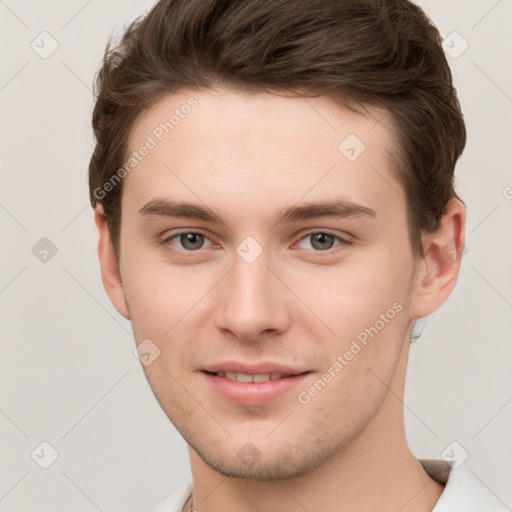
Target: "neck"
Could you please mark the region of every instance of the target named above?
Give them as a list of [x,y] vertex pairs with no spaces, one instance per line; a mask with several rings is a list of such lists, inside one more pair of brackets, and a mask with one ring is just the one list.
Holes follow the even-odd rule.
[[281,512],[295,512],[301,509],[310,511],[333,512],[362,512],[378,510],[382,512],[427,512],[433,509],[444,487],[429,477],[407,446],[403,418],[403,407],[402,400],[408,350],[405,348],[399,367],[383,405],[368,427],[343,451],[335,454],[322,466],[301,476],[285,480],[257,481],[226,477],[207,466],[194,449],[189,445],[189,452],[194,485],[193,490],[193,508],[199,512],[263,512],[277,509]]

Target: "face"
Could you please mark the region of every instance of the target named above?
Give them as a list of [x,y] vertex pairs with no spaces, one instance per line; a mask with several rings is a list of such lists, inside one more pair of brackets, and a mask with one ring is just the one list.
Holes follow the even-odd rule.
[[[151,147],[124,180],[120,245],[123,291],[136,339],[149,355],[143,368],[162,409],[191,446],[210,467],[226,475],[258,479],[283,478],[305,473],[348,447],[376,417],[390,384],[399,364],[410,319],[415,261],[409,245],[404,192],[392,171],[393,132],[386,114],[372,110],[368,116],[340,109],[321,97],[307,99],[264,93],[257,95],[218,89],[201,92],[183,92],[165,98],[138,120],[130,140],[130,151]],[[171,127],[163,125],[178,110]]]

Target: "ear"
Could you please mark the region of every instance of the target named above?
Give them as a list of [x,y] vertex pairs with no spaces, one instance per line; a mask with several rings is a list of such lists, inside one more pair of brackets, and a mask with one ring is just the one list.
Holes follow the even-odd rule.
[[411,314],[412,318],[423,318],[436,310],[446,301],[453,289],[457,280],[465,245],[466,210],[464,204],[456,198],[450,200],[436,232],[423,235],[424,256],[418,265],[414,287],[412,291]]
[[102,281],[105,289],[113,305],[120,314],[127,319],[130,319],[128,309],[125,298],[124,291],[121,279],[119,265],[115,255],[105,215],[102,206],[98,205],[95,209],[95,222],[99,232],[98,254],[101,270]]

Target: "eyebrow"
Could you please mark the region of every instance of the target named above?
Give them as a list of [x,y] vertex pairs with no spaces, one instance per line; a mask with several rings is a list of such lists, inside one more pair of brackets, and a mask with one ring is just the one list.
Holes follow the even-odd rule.
[[[365,216],[376,218],[376,212],[371,208],[340,198],[325,202],[307,203],[299,206],[294,205],[279,211],[273,224],[290,223],[324,217],[332,217],[341,218]],[[222,223],[227,225],[226,221],[218,214],[204,205],[165,199],[154,199],[142,207],[138,212],[142,217],[181,217],[215,223]]]

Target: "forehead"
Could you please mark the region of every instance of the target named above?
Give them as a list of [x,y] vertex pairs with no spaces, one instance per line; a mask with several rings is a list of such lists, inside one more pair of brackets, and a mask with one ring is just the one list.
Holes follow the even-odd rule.
[[[234,89],[211,88],[203,91],[185,90],[164,97],[149,109],[141,114],[134,124],[128,144],[135,149],[150,134],[158,144],[186,138],[202,139],[203,145],[232,135],[239,139],[257,135],[263,141],[262,135],[272,135],[264,138],[267,145],[273,138],[275,148],[280,147],[280,152],[289,148],[300,152],[302,142],[314,139],[315,145],[321,137],[325,146],[337,145],[347,132],[357,134],[364,143],[379,144],[388,148],[394,142],[392,120],[388,112],[382,108],[363,106],[347,99],[353,108],[358,109],[359,113],[339,105],[326,96],[301,96],[269,92],[249,93]],[[285,147],[279,146],[282,141],[289,143]],[[309,144],[303,149],[310,149]]]
[[138,151],[145,146],[150,148],[126,177],[124,196],[139,206],[158,195],[184,195],[191,199],[215,196],[221,205],[227,201],[248,207],[251,198],[266,197],[267,203],[281,200],[297,201],[306,196],[311,199],[334,191],[355,200],[372,200],[374,205],[403,198],[392,170],[395,139],[389,114],[383,110],[368,108],[365,114],[341,108],[325,97],[301,97],[268,93],[248,93],[227,89],[210,89],[203,91],[184,90],[165,97],[139,117],[133,128],[129,141],[129,153]]

